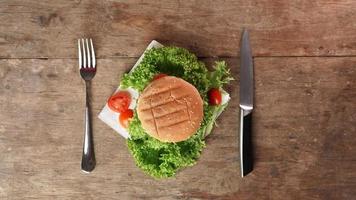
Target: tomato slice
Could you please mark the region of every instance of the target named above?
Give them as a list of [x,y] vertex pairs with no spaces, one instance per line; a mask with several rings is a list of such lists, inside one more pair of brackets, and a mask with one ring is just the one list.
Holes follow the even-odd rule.
[[119,91],[109,98],[108,103],[109,108],[115,112],[119,112],[120,113],[124,112],[128,109],[131,102],[131,96],[129,92],[125,91]]
[[220,105],[222,101],[222,96],[220,90],[217,88],[214,88],[210,89],[208,93],[209,103],[211,105]]
[[153,77],[153,80],[156,80],[161,78],[167,76],[167,74],[161,73],[157,74]]
[[133,114],[133,110],[129,109],[125,111],[121,113],[120,113],[119,117],[119,121],[121,125],[125,128],[128,128],[128,125],[131,118],[132,120]]

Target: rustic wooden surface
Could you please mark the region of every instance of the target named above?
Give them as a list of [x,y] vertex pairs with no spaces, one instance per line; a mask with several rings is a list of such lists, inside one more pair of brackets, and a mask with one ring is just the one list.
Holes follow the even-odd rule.
[[352,0],[293,0],[289,1],[277,0],[254,0],[250,1],[238,0],[217,1],[211,0],[197,0],[183,1],[179,0],[163,1],[150,1],[134,0],[130,1],[64,0],[57,1],[47,0],[38,1],[34,0],[0,0],[0,58],[61,58],[74,57],[77,52],[73,43],[76,39],[85,35],[93,37],[100,45],[99,57],[134,57],[139,56],[148,43],[153,39],[190,48],[201,56],[238,56],[240,33],[243,27],[250,28],[254,55],[261,56],[305,56],[356,55],[356,36],[355,13],[356,1]]
[[[270,0],[252,1],[159,1],[155,3],[147,1],[33,1],[1,0],[0,5],[0,199],[331,199],[356,199],[356,28],[355,24],[356,2],[351,0],[331,1],[274,1]],[[93,83],[93,113],[98,114],[108,97],[115,89],[123,73],[131,68],[150,40],[157,39],[163,43],[183,46],[196,53],[209,63],[218,58],[228,61],[236,80],[227,89],[232,95],[232,102],[218,121],[219,126],[207,140],[207,146],[197,164],[178,173],[175,179],[153,180],[136,167],[123,139],[97,118],[93,119],[97,166],[90,175],[81,173],[80,164],[83,130],[84,87],[77,70],[75,38],[89,36],[94,37],[98,58],[98,71]],[[255,171],[243,180],[239,177],[238,137],[238,65],[239,38],[243,26],[250,29],[255,61],[256,108],[254,116]]]

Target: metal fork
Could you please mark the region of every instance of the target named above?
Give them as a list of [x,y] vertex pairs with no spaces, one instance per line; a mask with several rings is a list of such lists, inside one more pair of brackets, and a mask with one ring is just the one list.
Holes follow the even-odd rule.
[[95,168],[96,163],[93,140],[91,120],[91,114],[89,94],[90,86],[90,82],[96,74],[96,65],[95,54],[92,39],[90,39],[90,48],[89,45],[88,39],[78,39],[79,68],[81,77],[84,79],[86,87],[86,97],[85,120],[85,131],[82,156],[81,167],[82,171],[89,173]]

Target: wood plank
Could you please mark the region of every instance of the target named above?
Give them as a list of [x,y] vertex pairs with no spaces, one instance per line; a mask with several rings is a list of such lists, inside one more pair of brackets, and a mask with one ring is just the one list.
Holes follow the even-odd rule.
[[[254,115],[254,137],[256,164],[254,172],[242,180],[239,175],[237,136],[238,128],[238,80],[237,59],[227,59],[237,80],[226,89],[232,94],[232,102],[218,121],[219,126],[207,140],[207,146],[197,164],[178,173],[176,178],[158,181],[147,176],[136,167],[123,139],[98,119],[94,117],[94,128],[95,144],[98,165],[94,172],[89,175],[80,172],[80,165],[83,131],[84,88],[77,71],[76,59],[0,59],[0,161],[0,197],[11,199],[168,199],[353,199],[356,195],[356,158],[355,153],[356,139],[354,135],[356,128],[356,58],[256,58],[255,62],[256,86],[256,109]],[[109,95],[113,92],[123,72],[130,68],[137,59],[131,58],[98,59],[98,72],[93,83],[93,112],[98,113]]]
[[55,1],[45,0],[41,1],[3,0],[0,4],[0,58],[76,58],[76,39],[83,37],[93,37],[97,48],[98,56],[102,58],[115,57],[138,57],[151,39],[156,39],[163,43],[177,45],[190,49],[202,57],[219,56],[238,56],[240,35],[243,26],[251,30],[251,40],[255,56],[356,56],[356,28],[355,24],[356,12],[356,2],[352,0],[318,0],[314,1],[302,0],[283,1],[279,0],[255,0],[251,1],[237,0],[218,1],[208,0],[170,1],[146,1],[136,0],[123,2],[115,0],[109,1],[80,0],[74,1],[69,0]]

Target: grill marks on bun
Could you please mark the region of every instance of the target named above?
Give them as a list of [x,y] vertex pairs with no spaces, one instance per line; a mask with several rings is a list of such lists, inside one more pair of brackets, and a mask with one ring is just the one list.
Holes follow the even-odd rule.
[[143,128],[145,129],[148,134],[157,139],[164,142],[179,142],[187,139],[197,131],[203,118],[203,102],[197,89],[192,85],[182,79],[172,76],[166,76],[150,83],[142,93],[138,101],[137,112]]

